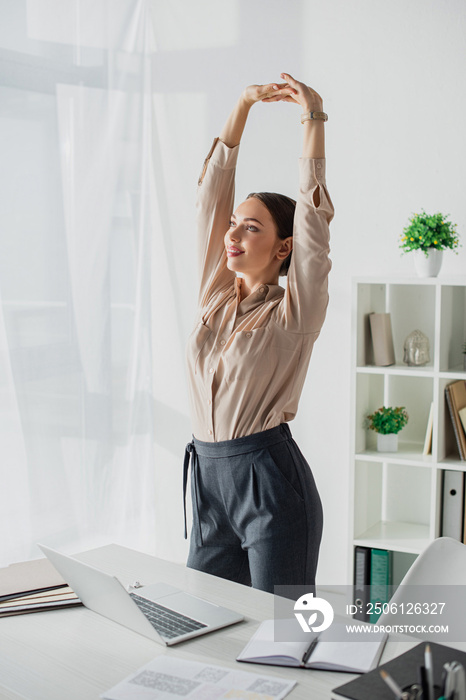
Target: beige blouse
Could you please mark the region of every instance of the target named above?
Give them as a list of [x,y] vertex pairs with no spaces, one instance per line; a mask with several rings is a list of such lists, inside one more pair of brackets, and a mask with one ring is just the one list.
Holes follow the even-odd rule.
[[[200,283],[198,320],[187,346],[188,377],[194,437],[203,441],[223,441],[259,432],[293,419],[296,413],[313,346],[324,321],[328,300],[328,276],[331,266],[329,258],[329,224],[333,216],[333,206],[325,184],[325,159],[300,158],[300,185],[294,221],[293,250],[286,289],[274,284],[262,284],[240,303],[241,279],[228,269],[224,240],[234,208],[234,187],[235,169],[239,147],[229,148],[216,138],[199,179],[197,219],[199,241]],[[318,206],[313,203],[316,190]]]

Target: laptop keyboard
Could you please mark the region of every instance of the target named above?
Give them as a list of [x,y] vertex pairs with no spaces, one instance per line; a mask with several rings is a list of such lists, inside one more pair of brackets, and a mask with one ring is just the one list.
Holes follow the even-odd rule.
[[142,597],[130,591],[130,595],[135,602],[153,626],[159,633],[163,637],[170,639],[206,627],[207,625],[169,609],[164,607],[159,604]]

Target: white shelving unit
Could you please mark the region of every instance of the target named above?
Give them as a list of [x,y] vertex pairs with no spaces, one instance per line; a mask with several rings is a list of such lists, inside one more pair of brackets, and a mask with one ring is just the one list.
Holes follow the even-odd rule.
[[[358,278],[353,283],[352,427],[350,496],[352,505],[351,562],[355,545],[391,550],[393,554],[393,583],[397,584],[416,557],[432,540],[441,535],[442,474],[445,469],[466,470],[466,462],[460,461],[444,395],[445,386],[458,379],[466,379],[462,358],[462,346],[466,339],[466,277],[456,278],[388,278],[384,279]],[[395,453],[379,453],[376,448],[376,434],[366,428],[366,416],[382,405],[389,406],[405,406],[409,415],[408,425],[399,433],[399,451]],[[374,366],[369,319],[370,312],[390,313],[395,351],[396,364],[386,367]],[[406,337],[415,329],[421,330],[430,340],[430,363],[421,367],[410,367],[403,363],[403,347]],[[422,456],[431,402],[434,408],[432,455]]]

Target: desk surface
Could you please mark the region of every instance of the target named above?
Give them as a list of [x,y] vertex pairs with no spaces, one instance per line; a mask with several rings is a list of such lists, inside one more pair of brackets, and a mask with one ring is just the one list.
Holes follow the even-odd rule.
[[[144,584],[163,581],[240,612],[246,617],[245,621],[169,648],[162,646],[84,608],[28,614],[0,619],[0,700],[93,700],[159,654],[176,655],[181,658],[214,663],[229,667],[239,667],[235,659],[262,620],[273,618],[273,595],[214,577],[197,571],[116,545],[109,545],[78,555],[79,559],[115,575],[126,585],[138,580]],[[288,697],[292,700],[329,700],[331,689],[355,677],[350,674],[261,666],[253,667],[241,663],[241,670],[264,673],[298,681],[297,685]],[[409,648],[415,642],[389,642],[382,660],[387,660]]]

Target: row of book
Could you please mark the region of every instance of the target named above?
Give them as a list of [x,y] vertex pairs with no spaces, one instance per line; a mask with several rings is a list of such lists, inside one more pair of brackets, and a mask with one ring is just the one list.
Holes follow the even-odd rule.
[[[462,461],[466,461],[466,382],[463,380],[458,380],[445,387],[445,396],[452,424],[459,456]],[[423,451],[423,455],[428,455],[432,453],[433,417],[434,405],[432,401],[430,409]]]
[[356,546],[354,554],[354,562],[353,617],[364,622],[376,623],[380,616],[383,604],[388,602],[390,598],[391,566],[391,552],[387,550]]
[[47,559],[39,559],[31,561],[15,563],[0,570],[0,617],[65,608],[82,604],[79,598],[65,582]]
[[466,380],[458,380],[445,387],[445,395],[452,423],[459,455],[462,461],[466,461]]

